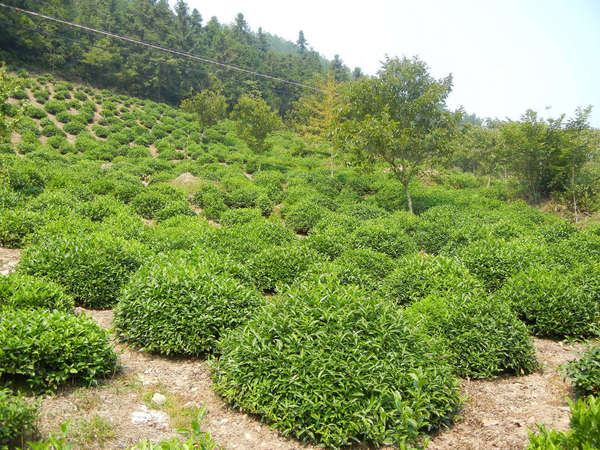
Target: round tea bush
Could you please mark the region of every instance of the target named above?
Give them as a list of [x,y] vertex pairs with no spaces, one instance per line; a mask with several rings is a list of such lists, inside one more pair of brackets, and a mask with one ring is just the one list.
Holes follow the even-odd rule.
[[67,105],[62,101],[52,100],[45,102],[44,109],[50,114],[51,114],[55,115],[59,113],[63,112],[67,110]]
[[86,129],[86,127],[82,122],[74,120],[73,120],[63,125],[63,130],[67,133],[73,135],[79,135],[82,131]]
[[124,340],[138,345],[146,351],[164,354],[178,354],[196,356],[213,351],[220,336],[248,320],[262,301],[260,294],[256,291],[243,285],[225,272],[219,274],[210,266],[210,262],[189,261],[179,258],[172,260],[167,257],[160,257],[141,267],[122,290],[115,312],[115,325],[120,337]]
[[118,292],[133,271],[137,269],[148,252],[142,244],[116,237],[111,233],[102,233],[52,236],[29,247],[24,251],[17,270],[22,273],[44,277],[56,282],[65,287],[66,292],[72,295],[77,305],[100,309],[112,306],[116,301]]
[[361,442],[377,445],[398,443],[404,440],[414,444],[420,434],[434,429],[450,420],[459,403],[458,384],[437,342],[411,332],[402,315],[393,305],[377,300],[355,287],[335,287],[331,285],[302,285],[284,295],[280,301],[269,303],[247,324],[226,335],[219,344],[220,356],[213,375],[217,392],[235,407],[251,414],[259,414],[285,435],[293,435],[304,441],[314,441],[324,446],[335,447]]
[[29,117],[33,119],[42,119],[46,117],[47,117],[47,113],[43,109],[36,107],[32,105],[26,105],[24,108],[24,114]]
[[257,254],[249,260],[247,268],[254,282],[255,286],[263,291],[274,291],[282,285],[290,284],[295,280],[296,276],[305,270],[320,257],[316,251],[298,245],[283,247],[269,247]]
[[481,287],[481,283],[456,259],[443,256],[436,256],[426,257],[417,254],[404,258],[399,262],[396,269],[382,282],[381,292],[384,297],[399,304],[410,303],[421,299],[434,292],[439,293],[467,292]]
[[445,343],[453,357],[453,363],[458,375],[463,377],[482,378],[490,378],[506,372],[520,375],[530,373],[538,368],[534,347],[526,327],[516,316],[506,304],[496,299],[490,299],[483,290],[465,294],[433,294],[412,304],[406,311],[406,316],[415,327],[426,334],[440,338]]
[[10,389],[0,389],[0,446],[9,445],[26,433],[34,430],[36,421],[38,416],[38,410],[36,405],[29,405],[21,396],[15,395]]
[[413,240],[402,230],[385,223],[379,223],[376,221],[368,221],[359,226],[354,232],[350,238],[351,245],[357,248],[368,248],[388,255],[393,258],[397,258],[404,255],[415,252],[417,248]]
[[308,233],[317,222],[326,214],[327,210],[325,207],[319,205],[309,198],[305,200],[302,200],[286,208],[284,217],[287,224],[297,233]]
[[457,253],[460,260],[468,269],[475,276],[481,281],[486,289],[491,292],[500,288],[508,278],[534,263],[545,260],[544,248],[539,246],[539,243],[522,240],[517,240],[508,242],[497,238],[476,241],[461,249]]
[[499,298],[506,302],[527,325],[533,334],[540,337],[549,337],[554,338],[573,337],[578,338],[600,335],[600,283],[598,279],[600,275],[596,275],[596,283],[586,284],[585,280],[590,278],[600,267],[583,266],[577,271],[565,272],[563,268],[550,270],[540,265],[534,265],[509,279],[497,294]]
[[68,312],[73,312],[74,304],[72,297],[66,294],[62,287],[50,281],[27,275],[12,274],[6,277],[0,277],[0,310],[7,308],[18,309],[39,309],[58,310]]
[[589,346],[585,352],[581,354],[579,359],[571,361],[565,366],[565,374],[569,377],[574,388],[578,395],[582,396],[587,395],[595,395],[600,393],[600,344]]
[[88,385],[94,384],[96,379],[113,374],[117,367],[117,358],[110,344],[108,334],[90,318],[79,317],[64,312],[39,310],[34,314],[26,310],[4,310],[0,316],[0,378],[9,383],[24,383],[35,391],[51,391],[68,382],[82,383]]
[[364,288],[375,289],[379,287],[383,279],[387,277],[395,268],[394,261],[387,255],[368,249],[359,249],[355,250],[348,250],[335,260],[335,265],[334,274],[339,282],[344,285],[351,284],[355,284]]
[[24,209],[19,208],[0,210],[0,246],[10,248],[21,248],[24,243],[24,239],[34,231],[39,222],[38,216]]
[[254,208],[242,208],[240,209],[233,209],[225,211],[221,216],[220,221],[223,225],[234,225],[243,224],[257,220],[261,218],[262,216],[260,209]]
[[310,232],[307,238],[303,241],[306,246],[317,251],[330,259],[334,259],[338,257],[348,249],[349,247],[348,243],[349,239],[348,231],[345,227],[333,224],[315,233],[314,229]]

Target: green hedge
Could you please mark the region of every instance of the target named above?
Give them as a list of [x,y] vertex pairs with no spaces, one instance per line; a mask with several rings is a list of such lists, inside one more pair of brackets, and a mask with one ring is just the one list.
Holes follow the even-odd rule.
[[115,327],[120,337],[141,347],[147,351],[170,355],[177,354],[197,356],[214,350],[217,339],[227,331],[247,321],[263,300],[257,291],[244,286],[223,269],[223,273],[217,273],[209,262],[191,261],[179,258],[160,257],[144,265],[131,279],[121,292],[115,312]]
[[111,307],[116,301],[119,290],[129,277],[141,264],[148,252],[144,246],[134,241],[129,241],[115,236],[110,232],[102,233],[98,232],[90,235],[60,236],[51,237],[28,248],[24,251],[17,270],[23,273],[45,277],[62,285],[69,294],[73,296],[77,305],[99,309]]
[[66,312],[73,312],[74,304],[73,298],[66,294],[61,286],[48,280],[26,275],[13,274],[0,278],[0,310],[7,308],[20,309],[26,309],[33,308],[38,309],[58,310]]
[[418,300],[432,293],[445,293],[468,292],[481,287],[481,283],[456,259],[443,256],[435,256],[425,257],[419,254],[414,254],[399,261],[396,269],[386,277],[381,286],[381,292],[384,297],[399,304],[410,303]]
[[427,338],[411,333],[401,313],[389,303],[378,301],[356,287],[337,288],[331,285],[302,285],[283,296],[279,301],[268,304],[248,323],[225,336],[219,346],[221,356],[214,370],[215,388],[231,405],[248,413],[260,415],[282,433],[330,447],[337,447],[363,441],[373,445],[400,443],[405,441],[415,444],[420,434],[432,430],[449,421],[459,404],[458,384],[439,346]]
[[464,294],[433,294],[412,304],[406,311],[406,315],[415,327],[426,334],[438,337],[447,345],[449,351],[453,356],[454,366],[459,376],[477,378],[489,378],[507,372],[519,375],[529,373],[538,368],[535,351],[527,329],[505,303],[492,298],[482,291],[476,291]]
[[566,272],[561,268],[549,270],[543,266],[535,265],[519,273],[511,278],[497,294],[498,298],[506,302],[528,326],[533,334],[540,337],[551,337],[555,338],[572,337],[577,338],[600,335],[600,277],[598,266],[581,266],[578,270]]
[[56,311],[51,312],[40,310],[34,313],[26,310],[4,310],[0,316],[0,378],[4,383],[19,385],[23,383],[35,391],[45,392],[54,390],[64,383],[71,382],[91,385],[95,383],[97,378],[108,376],[114,373],[117,367],[117,358],[110,345],[108,334],[91,319],[79,317],[67,313]]

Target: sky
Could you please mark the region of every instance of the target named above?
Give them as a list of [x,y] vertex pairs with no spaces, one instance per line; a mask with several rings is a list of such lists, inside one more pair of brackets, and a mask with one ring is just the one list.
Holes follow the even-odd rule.
[[555,117],[563,113],[572,116],[578,106],[593,105],[591,124],[600,128],[600,0],[371,0],[367,2],[312,0],[290,2],[269,0],[224,0],[214,1],[188,0],[190,9],[197,8],[206,22],[215,15],[221,23],[232,23],[238,12],[243,13],[250,27],[255,31],[260,27],[265,31],[295,42],[301,29],[310,46],[329,59],[338,54],[351,69],[359,65],[367,74],[375,74],[385,56],[418,56],[428,64],[433,75],[438,78],[452,73],[455,87],[447,101],[451,108],[464,107],[465,111],[484,117],[517,119],[528,109],[534,109],[545,117]]

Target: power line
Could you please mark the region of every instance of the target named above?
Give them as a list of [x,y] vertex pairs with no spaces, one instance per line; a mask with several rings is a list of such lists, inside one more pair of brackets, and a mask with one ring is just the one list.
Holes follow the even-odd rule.
[[[87,31],[103,35],[108,37],[143,46],[156,50],[168,53],[184,58],[192,59],[198,61],[249,74],[278,82],[295,86],[320,92],[324,92],[323,90],[313,86],[254,71],[233,65],[202,57],[150,43],[109,32],[59,19],[35,12],[30,11],[0,2],[0,7],[7,8],[25,14]],[[31,31],[37,31],[43,34],[43,32],[36,30]]]

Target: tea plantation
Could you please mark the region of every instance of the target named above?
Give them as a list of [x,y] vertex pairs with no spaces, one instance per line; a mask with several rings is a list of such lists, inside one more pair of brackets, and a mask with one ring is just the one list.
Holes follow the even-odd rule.
[[[108,333],[76,308],[115,309],[114,334],[133,348],[170,357],[210,359],[214,390],[231,406],[269,423],[284,435],[332,449],[359,443],[370,445],[424,446],[427,435],[451,425],[461,413],[460,378],[493,379],[502,375],[521,376],[539,369],[532,336],[556,339],[593,339],[600,334],[600,236],[512,198],[504,183],[450,171],[434,171],[411,182],[414,215],[406,212],[405,187],[383,170],[367,173],[343,164],[330,174],[328,148],[310,145],[290,131],[278,131],[267,137],[266,151],[256,154],[248,146],[228,119],[200,132],[195,117],[170,106],[20,71],[22,85],[10,101],[9,117],[21,108],[24,114],[9,142],[0,147],[0,247],[24,249],[15,273],[0,279],[0,447],[35,427],[35,404],[21,396],[60,392],[70,386],[92,386],[119,372],[118,359]],[[589,350],[580,363],[568,365],[578,393],[598,393],[598,350]],[[546,429],[532,449],[550,440],[553,434]],[[577,404],[577,421],[588,410]]]

